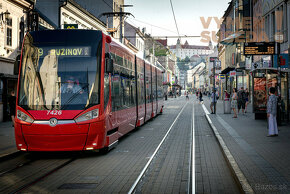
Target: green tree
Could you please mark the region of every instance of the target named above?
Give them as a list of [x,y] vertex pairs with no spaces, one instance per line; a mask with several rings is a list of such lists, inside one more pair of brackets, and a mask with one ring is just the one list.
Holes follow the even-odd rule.
[[187,55],[186,58],[184,60],[185,63],[189,63],[190,61],[190,59]]

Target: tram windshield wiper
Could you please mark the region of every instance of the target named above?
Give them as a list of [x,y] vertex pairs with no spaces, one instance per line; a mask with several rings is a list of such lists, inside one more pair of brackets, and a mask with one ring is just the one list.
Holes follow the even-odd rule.
[[70,104],[75,98],[81,94],[84,94],[80,92],[84,92],[84,89],[88,87],[90,85],[87,83],[82,87],[69,98],[64,105],[62,105],[61,109],[64,110],[69,106],[67,105],[71,105]]

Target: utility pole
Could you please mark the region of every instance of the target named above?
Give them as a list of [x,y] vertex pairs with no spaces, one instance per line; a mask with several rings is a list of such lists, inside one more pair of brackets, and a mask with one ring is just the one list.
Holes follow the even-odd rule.
[[[123,43],[123,15],[125,14],[120,14],[120,42]],[[120,13],[125,13],[123,11],[124,7],[131,7],[134,5],[120,5]]]
[[[120,19],[120,39],[119,39],[122,44],[123,42],[123,17],[126,16],[130,16],[130,15],[134,17],[131,13],[127,12],[123,12],[122,9],[122,8],[127,7],[132,7],[132,5],[120,5],[120,12],[107,12],[103,13],[98,17],[105,16],[107,17],[107,29],[108,27],[108,17],[118,17],[119,15]],[[114,30],[113,33],[115,32]]]
[[277,124],[280,125],[281,125],[282,120],[281,115],[282,111],[281,110],[281,102],[282,98],[281,93],[281,67],[280,50],[280,44],[281,43],[277,42],[277,65],[278,73],[277,78],[278,86],[277,84],[278,92],[277,90],[278,95],[277,114]]
[[216,114],[216,96],[215,81],[215,73],[216,63],[217,59],[215,59],[213,63],[213,100],[214,104],[213,102],[214,106],[214,112],[212,113]]
[[[120,42],[123,43],[123,14],[120,14]],[[122,6],[120,6],[120,13],[122,13]]]

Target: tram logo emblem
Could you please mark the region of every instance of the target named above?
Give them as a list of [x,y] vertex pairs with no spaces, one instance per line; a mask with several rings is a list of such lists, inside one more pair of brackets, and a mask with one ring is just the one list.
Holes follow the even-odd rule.
[[52,118],[49,120],[49,124],[51,127],[55,127],[56,126],[58,122],[56,118]]

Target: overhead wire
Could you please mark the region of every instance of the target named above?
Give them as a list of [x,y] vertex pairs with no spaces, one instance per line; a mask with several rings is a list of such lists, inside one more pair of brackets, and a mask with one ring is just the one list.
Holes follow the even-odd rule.
[[138,22],[146,24],[151,26],[154,27],[161,29],[166,31],[171,32],[175,34],[177,34],[177,32],[171,30],[158,26],[151,24],[147,22],[142,21],[135,18],[131,18],[134,20]]
[[178,34],[179,37],[180,35],[177,23],[174,11],[173,7],[172,0],[170,0],[170,4],[171,4],[172,11],[174,18],[175,23]]
[[112,8],[113,12],[114,10],[114,8],[104,0],[102,0],[103,2],[111,8]]

